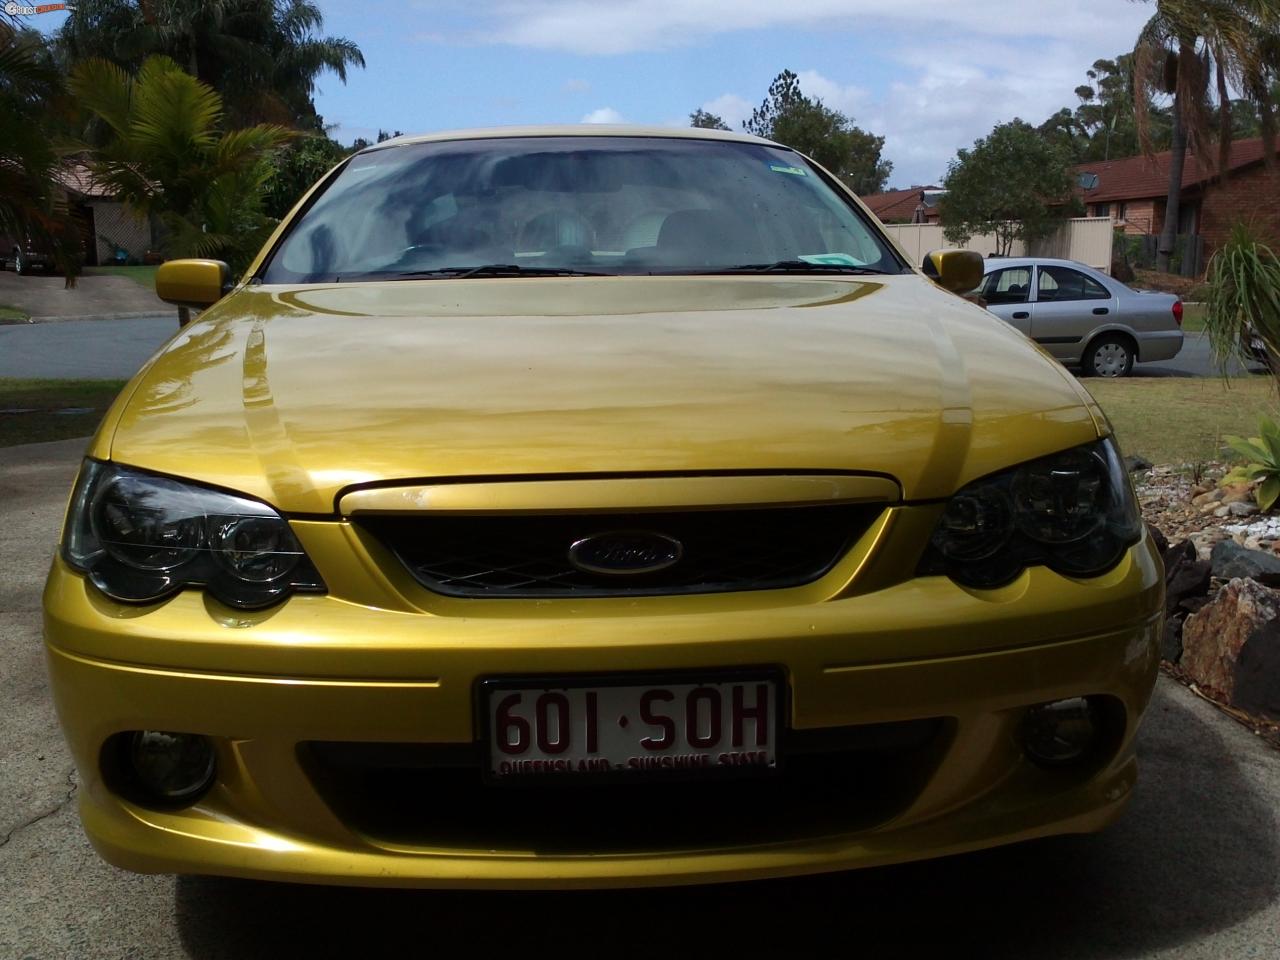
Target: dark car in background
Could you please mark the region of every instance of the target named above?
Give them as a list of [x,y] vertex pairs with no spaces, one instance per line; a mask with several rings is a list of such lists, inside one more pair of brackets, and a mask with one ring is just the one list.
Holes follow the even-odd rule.
[[52,252],[45,245],[28,238],[13,238],[9,237],[0,242],[0,251],[3,251],[3,260],[0,266],[13,269],[21,275],[28,275],[34,270],[38,269],[48,272],[56,269]]

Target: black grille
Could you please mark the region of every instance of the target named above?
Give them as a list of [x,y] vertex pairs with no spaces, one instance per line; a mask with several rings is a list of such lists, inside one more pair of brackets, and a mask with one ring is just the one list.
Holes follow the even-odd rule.
[[780,742],[781,768],[776,775],[745,779],[655,779],[605,783],[575,778],[566,782],[490,785],[482,780],[478,746],[314,742],[299,744],[299,758],[324,800],[348,826],[369,838],[397,843],[481,850],[530,849],[556,854],[623,852],[654,848],[698,848],[713,844],[755,844],[834,835],[867,829],[896,815],[918,795],[950,741],[949,725],[938,719],[919,720],[814,731],[788,731]]
[[[811,582],[827,572],[882,509],[878,506],[842,505],[737,510],[610,514],[466,516],[391,515],[360,518],[359,523],[396,554],[420,583],[438,593],[465,597],[623,596],[720,592],[782,588]],[[570,546],[584,538],[622,531],[654,533],[677,540],[683,549],[679,560],[662,571],[640,574],[601,574],[581,570],[569,561]]]

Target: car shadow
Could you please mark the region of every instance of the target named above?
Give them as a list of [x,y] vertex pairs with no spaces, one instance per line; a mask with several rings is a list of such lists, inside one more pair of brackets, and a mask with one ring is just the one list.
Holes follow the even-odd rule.
[[925,947],[945,946],[947,956],[994,958],[1130,957],[1200,939],[1231,927],[1276,900],[1279,855],[1270,798],[1259,796],[1197,706],[1159,689],[1141,734],[1142,779],[1121,822],[1097,836],[1059,838],[941,860],[810,878],[694,888],[585,892],[460,892],[377,890],[182,877],[176,885],[177,916],[184,945],[192,958],[463,956],[508,953],[623,957],[867,955],[918,956]]

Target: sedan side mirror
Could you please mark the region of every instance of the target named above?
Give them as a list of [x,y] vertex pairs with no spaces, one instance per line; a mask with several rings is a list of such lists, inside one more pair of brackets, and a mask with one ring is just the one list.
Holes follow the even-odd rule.
[[161,264],[157,270],[155,282],[156,292],[160,299],[183,308],[205,308],[219,301],[231,288],[231,275],[229,265],[222,261],[205,259],[179,259]]
[[927,254],[922,265],[922,272],[940,286],[954,293],[962,295],[977,289],[982,283],[984,275],[984,260],[978,252],[961,249],[944,249],[931,252]]

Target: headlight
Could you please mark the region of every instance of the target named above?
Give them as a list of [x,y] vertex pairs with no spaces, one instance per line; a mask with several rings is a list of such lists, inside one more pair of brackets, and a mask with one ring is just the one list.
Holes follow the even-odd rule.
[[1141,535],[1141,519],[1122,461],[1112,440],[1106,439],[1024,464],[969,484],[951,498],[932,535],[920,568],[920,574],[945,574],[959,583],[984,589],[1010,582],[1026,567],[1042,564],[1064,575],[1082,577],[1099,575],[1114,566]]
[[219,601],[237,608],[260,608],[284,599],[291,591],[324,592],[325,586],[284,519],[277,511],[262,502],[186,482],[86,459],[74,490],[63,541],[66,562],[88,575],[96,587],[114,599],[131,602],[154,602],[188,586],[202,586]]

